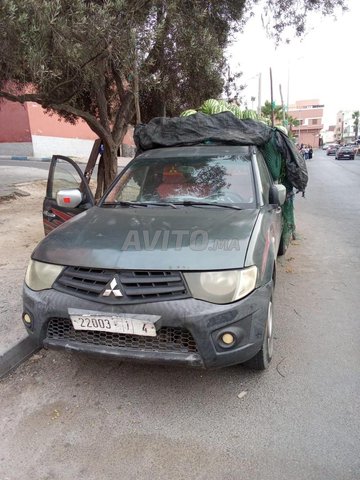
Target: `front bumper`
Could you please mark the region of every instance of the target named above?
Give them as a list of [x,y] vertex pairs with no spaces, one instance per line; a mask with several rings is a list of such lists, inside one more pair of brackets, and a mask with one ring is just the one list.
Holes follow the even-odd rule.
[[[216,305],[191,298],[156,303],[117,305],[107,305],[78,298],[52,289],[36,292],[24,285],[23,296],[23,304],[24,312],[31,316],[32,322],[27,328],[29,335],[33,337],[40,347],[62,349],[134,361],[180,364],[210,368],[238,364],[250,359],[261,349],[272,285],[270,283],[257,289],[245,298],[235,303],[224,305]],[[104,336],[98,335],[93,343],[72,329],[68,311],[68,307],[95,311],[106,314],[147,314],[161,316],[156,323],[157,331],[168,332],[174,337],[173,331],[181,331],[187,340],[181,345],[173,342],[167,345],[165,341],[159,348],[155,345],[147,346],[146,342],[129,342],[127,336],[124,343],[104,341]],[[219,342],[219,335],[227,331],[235,332],[237,340],[233,346],[228,347]],[[67,326],[65,335],[61,329],[62,336],[49,336],[49,324],[54,325],[58,321]],[[171,338],[165,334],[164,338]]]

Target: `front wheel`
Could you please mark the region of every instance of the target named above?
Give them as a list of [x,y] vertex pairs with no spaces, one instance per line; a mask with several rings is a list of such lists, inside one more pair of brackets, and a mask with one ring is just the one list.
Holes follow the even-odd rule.
[[258,370],[266,370],[269,365],[273,355],[273,307],[272,296],[269,301],[267,317],[266,321],[263,341],[261,350],[253,357],[251,359],[244,363],[244,365],[250,368]]

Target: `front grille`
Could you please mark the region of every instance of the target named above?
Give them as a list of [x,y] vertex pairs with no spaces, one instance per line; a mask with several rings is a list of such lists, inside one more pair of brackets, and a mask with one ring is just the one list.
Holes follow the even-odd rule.
[[[189,297],[183,278],[180,272],[165,271],[120,271],[90,268],[76,267],[67,267],[53,285],[53,288],[62,292],[71,294],[78,297],[110,304],[121,304],[132,302],[157,301],[171,299],[177,299]],[[116,289],[121,290],[121,296],[116,296],[112,293],[108,296],[103,296],[103,292],[108,288],[114,278],[117,284]]]
[[95,331],[75,330],[73,327],[70,319],[62,318],[52,318],[49,322],[47,332],[47,338],[57,340],[68,340],[85,344],[96,345],[125,349],[134,349],[142,351],[155,352],[197,353],[197,346],[190,332],[182,328],[166,327],[162,327],[157,333],[157,337],[148,337],[115,333]]

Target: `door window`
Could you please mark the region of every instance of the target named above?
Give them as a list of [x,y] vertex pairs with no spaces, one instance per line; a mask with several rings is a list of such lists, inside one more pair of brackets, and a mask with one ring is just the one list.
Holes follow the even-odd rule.
[[64,160],[58,159],[54,171],[52,187],[50,194],[50,198],[56,199],[57,192],[61,190],[76,189],[80,189],[82,181],[82,179],[79,174],[71,164]]

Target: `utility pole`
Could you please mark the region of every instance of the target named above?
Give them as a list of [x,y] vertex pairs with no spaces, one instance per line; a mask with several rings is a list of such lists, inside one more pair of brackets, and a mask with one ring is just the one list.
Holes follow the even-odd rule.
[[262,86],[262,74],[260,73],[259,72],[258,90],[258,107],[257,112],[260,117],[261,114],[261,104]]
[[280,95],[282,108],[283,126],[285,126],[286,127],[288,122],[286,121],[285,110],[284,99],[283,101],[282,87],[280,83],[279,85]]
[[288,115],[289,109],[289,97],[290,81],[290,69],[288,65],[288,70],[287,87],[287,100],[286,111]]
[[272,69],[270,66],[270,80],[271,98],[271,123],[273,128],[275,125],[275,111],[274,113],[275,106],[273,92],[273,82],[272,73]]

